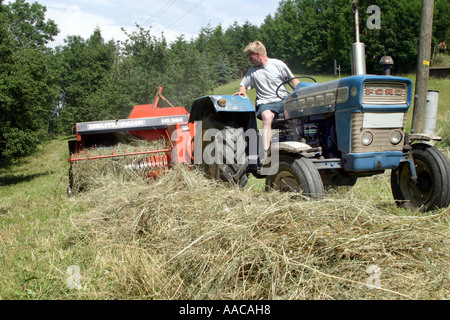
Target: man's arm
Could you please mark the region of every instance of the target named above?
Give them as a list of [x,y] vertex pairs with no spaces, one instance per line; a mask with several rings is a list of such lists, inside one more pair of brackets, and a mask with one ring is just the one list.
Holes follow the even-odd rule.
[[292,80],[291,83],[292,87],[295,89],[300,82],[299,79],[296,78]]

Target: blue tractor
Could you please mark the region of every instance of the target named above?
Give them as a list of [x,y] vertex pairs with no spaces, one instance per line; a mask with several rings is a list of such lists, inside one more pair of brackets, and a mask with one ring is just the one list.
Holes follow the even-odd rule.
[[[191,108],[189,122],[197,123],[196,138],[194,142],[194,162],[202,167],[212,178],[230,182],[242,187],[246,184],[249,174],[266,179],[266,190],[291,191],[300,192],[312,198],[322,198],[327,186],[353,186],[358,178],[381,174],[391,169],[391,185],[393,197],[398,206],[423,211],[446,207],[450,204],[450,166],[446,156],[429,142],[440,138],[417,134],[409,134],[405,131],[407,115],[412,99],[412,82],[406,78],[387,75],[369,75],[365,73],[364,46],[358,39],[352,46],[352,76],[319,84],[312,77],[304,76],[299,78],[310,78],[305,82],[301,82],[284,101],[284,114],[280,114],[273,124],[276,133],[273,137],[269,156],[262,160],[260,154],[260,141],[254,107],[248,98],[237,96],[207,96],[195,100]],[[289,83],[290,79],[279,86]]]

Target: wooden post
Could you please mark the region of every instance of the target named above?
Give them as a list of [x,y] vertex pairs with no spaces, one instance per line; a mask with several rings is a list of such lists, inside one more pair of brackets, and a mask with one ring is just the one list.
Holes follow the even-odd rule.
[[420,23],[420,31],[417,64],[416,81],[415,85],[414,108],[413,113],[411,133],[418,134],[423,133],[425,124],[428,84],[430,63],[431,51],[432,28],[434,5],[434,0],[422,0],[422,5]]
[[112,77],[114,72],[118,72],[119,70],[119,61],[120,45],[120,41],[118,40],[116,44],[115,58],[114,59],[113,68],[111,70],[111,77]]

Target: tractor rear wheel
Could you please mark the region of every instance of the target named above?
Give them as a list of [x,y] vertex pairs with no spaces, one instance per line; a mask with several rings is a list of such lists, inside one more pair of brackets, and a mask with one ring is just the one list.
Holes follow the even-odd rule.
[[450,166],[448,161],[444,155],[435,147],[420,143],[412,145],[412,155],[417,176],[417,181],[411,180],[411,174],[408,162],[402,162],[397,169],[392,170],[391,177],[391,184],[393,196],[398,206],[423,212],[439,208],[447,207],[450,202],[450,192],[449,188],[450,176]]
[[266,177],[266,191],[274,190],[282,192],[298,192],[305,196],[315,199],[320,198],[324,196],[324,186],[320,175],[317,169],[311,160],[303,157],[298,158],[282,155],[279,159],[279,168],[277,173]]
[[246,142],[243,128],[237,128],[227,127],[222,130],[215,133],[213,141],[208,143],[203,150],[204,163],[203,168],[209,177],[221,181],[243,188],[247,184],[248,180],[247,172],[248,162],[245,150],[246,150]]

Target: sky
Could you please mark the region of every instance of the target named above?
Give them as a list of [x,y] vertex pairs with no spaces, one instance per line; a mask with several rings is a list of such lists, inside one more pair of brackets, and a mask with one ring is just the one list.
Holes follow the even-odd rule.
[[69,35],[78,35],[85,39],[89,38],[96,27],[100,28],[104,40],[123,40],[127,37],[121,30],[121,26],[129,33],[137,30],[136,23],[147,29],[151,27],[152,33],[158,37],[163,33],[169,42],[174,41],[179,35],[184,35],[187,41],[196,36],[202,28],[207,27],[209,23],[213,28],[220,24],[225,30],[236,21],[241,25],[247,21],[259,27],[268,14],[274,15],[280,0],[249,0],[245,1],[239,0],[133,0],[129,1],[117,0],[26,0],[30,3],[37,2],[47,8],[46,18],[54,20],[60,31],[54,42],[48,45],[52,47],[62,44],[64,39]]

